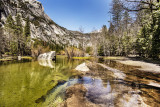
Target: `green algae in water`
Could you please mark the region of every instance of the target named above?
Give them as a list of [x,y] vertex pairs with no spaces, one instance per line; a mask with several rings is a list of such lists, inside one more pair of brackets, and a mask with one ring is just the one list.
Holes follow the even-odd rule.
[[[62,81],[63,80],[67,81],[71,76],[76,75],[69,71],[71,70],[81,63],[80,61],[76,60],[72,61],[64,58],[57,58],[57,60],[56,62],[52,62],[52,66],[53,64],[54,68],[47,67],[39,65],[38,61],[33,62],[17,63],[12,63],[8,64],[0,65],[0,106],[11,107],[25,107],[42,106],[43,101],[37,102],[36,101],[43,96],[45,96],[48,92],[50,90],[54,88],[58,83],[58,81]],[[56,95],[55,94],[52,98],[53,100]],[[60,101],[63,99],[58,98],[60,99],[56,99]],[[44,102],[48,102],[49,104],[49,100]],[[47,100],[49,99],[44,99]]]

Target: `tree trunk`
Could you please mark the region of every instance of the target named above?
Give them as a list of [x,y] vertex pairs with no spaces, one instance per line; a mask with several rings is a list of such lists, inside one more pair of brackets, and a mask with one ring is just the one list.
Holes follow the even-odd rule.
[[2,53],[0,51],[0,60],[2,57]]

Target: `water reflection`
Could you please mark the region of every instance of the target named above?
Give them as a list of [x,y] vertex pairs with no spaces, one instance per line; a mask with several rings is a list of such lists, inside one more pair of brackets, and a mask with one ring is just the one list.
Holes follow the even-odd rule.
[[99,65],[91,68],[92,73],[80,78],[75,72],[69,72],[73,69],[78,65],[84,61],[77,60],[69,60],[66,58],[58,58],[56,62],[31,62],[21,63],[23,62],[6,64],[0,66],[0,106],[5,106],[9,107],[13,106],[18,107],[26,106],[33,107],[33,106],[44,107],[48,106],[55,107],[65,99],[65,92],[66,88],[75,84],[83,84],[87,90],[87,97],[89,101],[93,102],[102,106],[103,107],[132,107],[134,104],[134,107],[142,107],[149,106],[158,107],[160,104],[160,90],[159,85],[160,79],[160,75],[152,73],[144,72],[138,70],[134,67],[121,64],[115,61],[99,59],[100,63],[105,65],[105,68]]
[[51,60],[38,60],[39,65],[46,67],[54,68],[55,67],[55,63]]
[[[103,98],[99,97],[94,97],[102,94],[95,95],[94,92],[89,95],[88,98],[92,101],[98,103],[96,104],[101,104],[106,107],[107,106],[117,106],[119,107],[124,106],[129,107],[134,105],[134,107],[139,107],[152,106],[156,107],[160,106],[160,90],[159,86],[160,82],[160,77],[159,73],[152,73],[145,71],[141,71],[137,69],[133,66],[130,66],[119,63],[115,61],[107,60],[100,60],[100,62],[112,69],[117,69],[121,71],[126,75],[125,78],[121,79],[120,81],[116,79],[119,77],[116,77],[114,72],[112,73],[110,72],[114,70],[108,69],[103,69],[101,68],[96,70],[103,71],[105,76],[100,75],[99,77],[105,82],[107,82],[104,84],[108,84],[107,81],[109,81],[111,88],[111,92],[103,95]],[[113,100],[108,99],[110,94],[114,95],[112,96]],[[102,91],[103,87],[102,89],[101,87],[99,91]],[[90,98],[89,96],[95,96]],[[112,105],[107,105],[110,103]],[[108,104],[104,103],[107,102],[108,102]]]
[[[160,91],[159,86],[156,82],[160,81],[157,75],[152,73],[148,74],[147,72],[143,72],[138,70],[134,67],[133,66],[129,66],[117,63],[116,61],[106,60],[98,60],[106,66],[97,66],[93,68],[89,68],[92,70],[91,74],[86,75],[88,76],[80,77],[73,77],[75,78],[69,80],[53,89],[47,97],[47,101],[44,102],[43,105],[55,106],[57,105],[64,100],[65,93],[64,93],[66,88],[75,84],[83,84],[87,90],[87,95],[85,96],[89,99],[88,100],[103,107],[116,107],[114,106],[121,107],[132,107],[134,104],[134,107],[141,107],[156,106],[158,107],[160,104],[160,100],[159,102],[160,97],[159,95]],[[148,78],[143,78],[143,77],[147,77]],[[152,85],[151,83],[152,80]],[[51,102],[53,103],[48,103]]]
[[76,77],[75,79],[71,79],[67,81],[62,84],[58,85],[52,89],[48,91],[48,92],[45,96],[45,101],[41,101],[43,102],[42,105],[43,107],[46,106],[51,106],[55,107],[59,104],[65,100],[65,92],[67,88],[75,84],[79,83],[79,81]]
[[[62,58],[57,58],[57,60],[54,64],[54,62],[51,62],[54,67],[55,68],[51,68],[46,64],[48,67],[41,66],[38,61],[31,62],[27,62],[23,63],[23,62],[16,63],[4,64],[0,66],[0,106],[11,107],[13,106],[18,107],[23,107],[42,106],[42,103],[36,103],[36,100],[42,97],[43,96],[47,95],[48,91],[51,90],[58,85],[59,81],[68,81],[71,76],[76,75],[75,73],[71,72],[69,72],[79,64],[82,62],[80,61],[73,61]],[[46,100],[45,100],[46,102],[48,101]]]
[[[110,83],[109,79],[107,83],[104,83],[107,85],[104,85],[103,80],[102,81],[99,77],[99,79],[91,79],[91,78],[89,79],[93,81],[88,84],[84,84],[84,85],[88,91],[87,96],[90,101],[105,107],[111,106],[114,107],[116,105],[121,105],[126,106],[122,104],[126,103],[124,104],[130,104],[128,103],[132,104],[134,103],[138,104],[138,102],[128,102],[128,100],[134,100],[134,97],[128,95],[130,94],[127,93],[135,92],[133,93],[138,93],[134,91],[136,90],[132,90],[132,88],[130,87],[125,86],[121,84]],[[136,96],[138,94],[135,94],[135,95]],[[139,100],[138,97],[137,100]],[[127,96],[124,95],[126,94]],[[127,107],[129,107],[128,105]]]

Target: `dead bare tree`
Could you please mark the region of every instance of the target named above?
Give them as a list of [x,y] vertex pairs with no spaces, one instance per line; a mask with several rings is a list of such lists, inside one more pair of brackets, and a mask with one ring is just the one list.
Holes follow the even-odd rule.
[[129,11],[136,11],[147,10],[145,9],[150,10],[151,14],[153,11],[154,10],[158,10],[159,7],[156,6],[155,3],[159,3],[159,0],[122,0],[123,2],[123,8]]

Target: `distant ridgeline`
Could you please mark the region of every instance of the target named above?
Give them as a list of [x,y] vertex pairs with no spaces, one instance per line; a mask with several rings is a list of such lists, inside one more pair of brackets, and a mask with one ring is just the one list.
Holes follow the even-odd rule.
[[53,21],[49,18],[49,16],[45,14],[43,7],[41,3],[35,0],[0,0],[0,20],[1,18],[0,24],[1,28],[0,30],[0,34],[2,35],[0,39],[0,54],[19,55],[19,54],[24,55],[31,55],[36,56],[40,54],[41,53],[52,50],[60,51],[66,47],[73,46],[78,48],[78,47],[82,45],[82,40],[84,44],[85,43],[87,43],[83,46],[87,46],[87,44],[89,44],[90,37],[82,34],[82,33],[75,31],[71,31],[58,25]]

